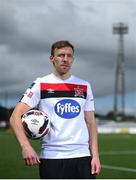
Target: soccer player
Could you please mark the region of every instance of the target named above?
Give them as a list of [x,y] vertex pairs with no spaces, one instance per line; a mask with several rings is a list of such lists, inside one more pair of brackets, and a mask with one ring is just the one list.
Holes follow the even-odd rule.
[[[26,165],[30,166],[35,164],[39,164],[39,173],[41,179],[67,179],[94,179],[99,173],[101,168],[98,151],[97,128],[94,113],[94,101],[91,86],[88,82],[70,74],[70,70],[74,60],[74,46],[68,41],[63,40],[54,43],[51,48],[50,60],[53,65],[53,69],[52,73],[41,78],[37,78],[27,90],[20,101],[16,106],[10,118],[10,123],[13,130],[22,149],[22,155]],[[31,145],[23,130],[21,119],[21,116],[27,111],[34,107],[38,107],[38,109],[47,113],[51,121],[51,128],[48,134],[41,139],[41,152],[39,157]]]

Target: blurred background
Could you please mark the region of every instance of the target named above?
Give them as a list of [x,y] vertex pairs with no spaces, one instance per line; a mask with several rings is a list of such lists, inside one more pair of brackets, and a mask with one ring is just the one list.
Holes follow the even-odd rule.
[[25,91],[36,78],[50,73],[52,69],[52,65],[49,60],[51,44],[56,41],[64,39],[70,41],[75,47],[75,60],[72,70],[72,74],[76,75],[90,82],[91,84],[95,100],[96,118],[98,125],[98,133],[111,133],[116,134],[120,133],[135,134],[136,132],[135,126],[136,118],[136,85],[135,81],[136,73],[136,38],[135,34],[136,30],[136,0],[49,0],[0,0],[0,131],[4,130],[8,128],[8,119],[14,107]]

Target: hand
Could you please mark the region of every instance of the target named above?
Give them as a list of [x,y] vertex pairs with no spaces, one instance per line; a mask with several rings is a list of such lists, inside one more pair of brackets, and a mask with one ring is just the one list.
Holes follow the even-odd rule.
[[26,146],[28,147],[23,147],[22,150],[22,155],[26,165],[31,166],[37,164],[41,163],[40,162],[39,158],[37,154],[34,149],[30,146]]
[[92,156],[91,167],[91,173],[97,175],[99,175],[101,168],[101,166],[99,158],[93,157]]

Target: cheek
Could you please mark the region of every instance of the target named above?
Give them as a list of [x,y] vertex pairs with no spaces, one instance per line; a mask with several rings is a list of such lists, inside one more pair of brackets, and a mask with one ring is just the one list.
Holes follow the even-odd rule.
[[70,63],[72,65],[74,61],[75,60],[71,60]]
[[60,62],[58,60],[54,60],[53,63],[55,66],[58,66]]

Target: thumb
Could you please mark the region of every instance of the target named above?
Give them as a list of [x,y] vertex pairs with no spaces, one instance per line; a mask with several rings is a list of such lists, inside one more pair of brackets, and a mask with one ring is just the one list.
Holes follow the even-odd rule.
[[92,162],[91,169],[91,174],[95,174],[95,167],[93,163]]

